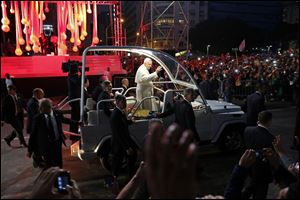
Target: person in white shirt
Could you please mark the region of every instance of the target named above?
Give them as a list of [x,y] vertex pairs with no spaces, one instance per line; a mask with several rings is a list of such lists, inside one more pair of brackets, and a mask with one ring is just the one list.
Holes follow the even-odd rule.
[[[156,71],[150,74],[149,71],[152,66],[152,60],[149,58],[145,58],[143,63],[138,69],[135,78],[135,83],[137,83],[136,94],[137,101],[140,102],[143,98],[152,96],[153,94],[153,84],[152,80],[158,77],[158,74],[162,69],[161,65],[157,67]],[[156,107],[154,99],[150,99],[152,100],[145,100],[141,108],[151,110],[156,110]]]
[[11,77],[9,73],[6,73],[5,76],[6,77],[5,82],[7,88],[12,85],[14,85],[13,80],[12,81]]

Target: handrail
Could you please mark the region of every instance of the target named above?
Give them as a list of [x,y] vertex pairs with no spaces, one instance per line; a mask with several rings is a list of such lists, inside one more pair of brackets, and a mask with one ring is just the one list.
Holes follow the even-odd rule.
[[151,83],[156,84],[164,84],[173,83],[174,85],[174,82],[170,81],[162,81],[156,82],[156,81]]
[[[160,101],[161,102],[159,97],[155,96],[149,96],[151,97],[146,97],[142,99],[139,103],[136,108],[138,108],[143,102],[144,101],[148,99],[150,99],[154,98],[158,100],[159,101],[159,105],[160,105]],[[134,116],[137,110],[138,109],[135,109],[132,115],[132,118]]]
[[57,107],[61,107],[59,106],[64,103],[69,97],[70,96],[66,96],[62,101],[57,104]]
[[125,91],[124,95],[125,97],[128,92],[129,91],[137,88],[135,87],[131,87],[129,88]]
[[131,112],[135,107],[137,103],[137,99],[132,97],[128,97],[128,98],[125,99],[128,100],[134,100],[135,102],[131,109],[129,111],[128,109],[128,114],[131,113]]
[[165,93],[165,91],[155,86],[153,86],[153,88],[164,93]]
[[[97,118],[97,124],[99,127],[99,123],[100,119],[99,114],[98,112],[100,103],[105,102],[111,102],[116,100],[114,99],[106,99],[104,100],[100,100],[99,103],[98,101],[96,106]],[[135,102],[133,106],[133,107],[130,109],[129,114],[133,108],[135,108],[136,103],[137,105],[137,100],[134,98],[129,98],[131,97],[125,99],[128,100],[134,100]]]
[[68,101],[60,107],[57,108],[60,110],[70,103],[82,100],[79,98],[75,98],[77,99],[73,99]]
[[123,94],[124,90],[124,88],[112,88],[112,92],[113,91],[117,90],[115,91],[121,90],[121,94]]

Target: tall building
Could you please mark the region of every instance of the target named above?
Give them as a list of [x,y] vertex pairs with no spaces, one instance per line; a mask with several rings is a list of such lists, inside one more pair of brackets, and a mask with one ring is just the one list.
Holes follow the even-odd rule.
[[283,6],[284,6],[283,11],[282,21],[287,23],[288,24],[295,24],[299,23],[299,1],[286,1],[282,2]]
[[241,20],[247,23],[248,25],[263,29],[270,30],[274,28],[281,22],[282,12],[282,5],[280,1],[209,1],[208,10],[209,10],[208,17],[211,20],[216,20],[225,19],[228,17],[236,18]]
[[161,50],[183,50],[188,48],[188,35],[189,29],[198,23],[207,19],[208,10],[207,9],[207,1],[146,1],[142,2],[138,1],[123,2],[123,13],[126,20],[125,24],[127,32],[127,41],[129,45],[135,45],[148,47]]

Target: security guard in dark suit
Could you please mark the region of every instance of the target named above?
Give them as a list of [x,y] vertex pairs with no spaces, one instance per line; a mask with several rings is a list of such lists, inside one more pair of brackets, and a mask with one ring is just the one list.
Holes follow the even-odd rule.
[[179,100],[178,100],[173,104],[175,105],[165,112],[160,114],[157,114],[157,117],[162,118],[166,117],[172,114],[175,114],[175,121],[183,131],[188,129],[192,131],[193,133],[194,139],[196,142],[200,142],[200,139],[196,129],[195,122],[195,117],[192,105],[191,104],[195,99],[196,98],[196,94],[193,88],[187,88],[183,91],[184,95],[183,99]]
[[264,95],[265,89],[264,85],[262,83],[258,83],[256,86],[256,91],[248,96],[247,95],[246,105],[243,107],[246,107],[246,111],[247,115],[246,114],[247,120],[247,125],[250,126],[256,126],[259,112],[265,110],[265,99]]
[[113,155],[112,172],[113,176],[119,177],[119,175],[123,159],[126,157],[128,163],[127,168],[128,166],[128,174],[130,177],[134,175],[135,171],[135,164],[137,157],[137,146],[133,140],[131,139],[128,127],[133,121],[128,120],[124,111],[127,105],[125,96],[121,95],[117,95],[115,99],[116,99],[116,107],[113,111],[110,117],[110,122],[112,133],[112,149]]
[[23,134],[24,122],[24,118],[23,103],[21,98],[17,96],[16,89],[15,85],[10,85],[7,89],[8,89],[8,94],[4,99],[2,105],[1,121],[3,121],[11,125],[14,129],[11,134],[4,138],[5,142],[10,146],[11,146],[11,141],[17,136],[18,136],[20,143],[21,146],[27,147]]

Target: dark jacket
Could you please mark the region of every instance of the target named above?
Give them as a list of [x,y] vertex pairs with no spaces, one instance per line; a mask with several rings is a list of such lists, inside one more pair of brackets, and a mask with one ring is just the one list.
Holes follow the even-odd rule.
[[[262,154],[262,149],[265,148],[273,148],[272,142],[275,138],[268,130],[262,127],[256,126],[258,127],[247,127],[244,132],[244,138],[245,144],[247,149],[253,149],[258,153]],[[271,167],[269,163],[270,162],[267,162],[263,161],[262,156],[261,158],[257,157],[257,159],[255,163],[251,168],[251,174],[253,179],[257,181],[270,182],[274,179],[273,178]]]
[[212,100],[214,99],[213,92],[211,84],[208,80],[205,80],[200,83],[200,88],[202,93],[207,100]]
[[[115,107],[113,102],[102,102],[101,104],[100,102],[99,109],[105,110],[104,111],[104,112],[108,117],[112,114],[111,113],[110,109],[113,109]],[[104,91],[99,95],[98,100],[98,102],[102,100],[107,100],[112,99],[108,92]]]
[[97,85],[92,92],[92,97],[95,102],[97,102],[99,96],[103,91],[101,84],[99,85]]
[[78,124],[78,122],[65,118],[61,112],[57,110],[53,110],[53,115],[56,121],[58,132],[58,136],[59,134],[57,141],[55,138],[55,133],[51,130],[47,124],[46,120],[48,120],[43,113],[38,114],[34,117],[31,134],[30,135],[28,149],[28,153],[33,154],[34,166],[37,165],[40,167],[45,168],[58,166],[58,167],[62,168],[62,149],[61,145],[63,144],[66,146],[65,142],[65,138],[62,127],[62,123],[73,124]]
[[248,175],[248,170],[238,165],[237,164],[234,168],[228,183],[225,190],[224,194],[224,198],[227,199],[241,199],[241,192],[244,186],[245,181]]
[[[15,121],[16,119],[16,105],[14,100],[12,96],[11,95],[7,95],[3,100],[2,105],[1,119],[7,123],[10,123]],[[20,115],[23,117],[24,112],[23,109],[22,101],[19,97],[16,102],[19,107],[20,111],[18,114],[19,115]]]
[[262,127],[258,126],[254,127],[247,127],[244,132],[244,137],[246,148],[249,149],[260,150],[264,148],[273,148],[273,147],[272,143],[275,138],[268,130]]
[[27,126],[27,133],[30,133],[31,132],[33,120],[34,116],[38,114],[39,112],[39,102],[36,98],[32,97],[33,98],[30,98],[27,104],[27,111],[28,115]]
[[265,103],[264,105],[265,100],[263,95],[257,92],[253,93],[247,97],[246,105],[247,119],[247,125],[256,126],[258,119],[258,115],[261,111],[265,110]]
[[162,118],[168,116],[172,114],[175,114],[175,123],[176,123],[180,126],[182,130],[185,130],[190,129],[196,135],[198,135],[195,124],[195,117],[193,109],[191,104],[185,100],[177,100],[172,107],[165,112],[157,116]]
[[79,74],[69,74],[68,77],[68,92],[69,100],[73,99],[80,98],[80,91],[81,81],[79,76],[77,75]]
[[89,91],[84,88],[84,105],[86,105],[86,103],[87,99],[92,97],[92,96],[89,92]]
[[[33,123],[32,125],[31,134],[29,139],[28,152],[32,153],[34,152],[38,152],[42,155],[47,153],[49,150],[49,146],[51,146],[53,142],[51,139],[54,133],[51,132],[48,127],[47,124],[45,115],[42,112],[34,117]],[[64,117],[61,112],[55,110],[54,109],[53,114],[56,120],[57,126],[59,133],[59,142],[65,144],[64,139],[65,141],[65,138],[62,127],[62,123],[66,123],[69,124],[74,123],[78,123]]]
[[112,148],[113,152],[117,152],[120,150],[126,151],[128,148],[136,149],[137,147],[134,141],[131,139],[128,127],[132,122],[133,121],[127,120],[126,115],[121,112],[118,108],[115,108],[112,113],[110,118],[110,122],[112,133]]

